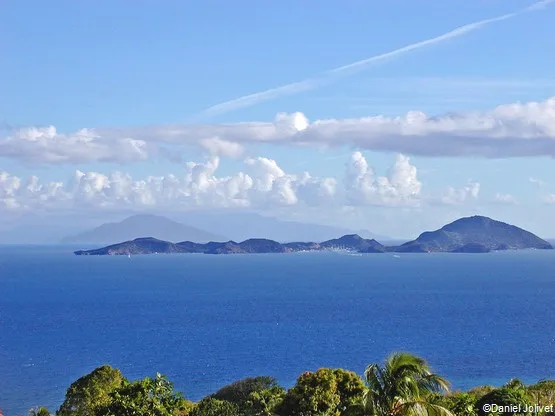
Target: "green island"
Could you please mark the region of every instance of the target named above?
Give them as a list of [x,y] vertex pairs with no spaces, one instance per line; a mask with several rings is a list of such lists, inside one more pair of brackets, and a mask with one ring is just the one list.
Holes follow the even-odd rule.
[[413,253],[445,252],[452,253],[487,253],[493,251],[529,249],[554,249],[550,243],[521,228],[483,216],[474,216],[459,219],[437,230],[424,232],[416,239],[397,246],[385,246],[374,239],[365,239],[356,234],[351,234],[322,242],[295,242],[283,243],[263,238],[252,238],[238,243],[234,241],[199,243],[188,241],[174,243],[150,237],[144,237],[96,249],[74,251],[75,255],[83,256],[92,255],[124,255],[192,253],[201,254],[226,254],[281,253],[316,251],[325,251],[341,249],[358,253],[384,253],[388,252]]
[[297,379],[295,385],[288,389],[281,387],[273,377],[265,376],[245,378],[223,387],[214,393],[195,403],[186,399],[181,393],[175,391],[172,383],[161,374],[134,381],[128,381],[119,370],[106,365],[100,367],[72,383],[67,390],[65,400],[54,414],[42,406],[29,410],[29,416],[169,416],[453,416],[526,415],[552,415],[555,402],[555,380],[544,380],[532,385],[527,385],[514,378],[501,387],[480,386],[467,391],[451,391],[447,380],[433,372],[425,360],[409,353],[392,353],[383,363],[369,364],[362,377],[354,372],[342,369],[321,368],[313,372],[304,372]]

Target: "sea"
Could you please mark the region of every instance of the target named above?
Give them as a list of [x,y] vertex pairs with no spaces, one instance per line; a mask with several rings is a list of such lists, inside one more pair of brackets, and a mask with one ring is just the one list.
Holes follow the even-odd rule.
[[369,363],[382,362],[391,352],[406,351],[425,357],[435,371],[450,380],[454,389],[464,389],[483,384],[500,385],[515,377],[529,383],[555,376],[555,250],[502,252],[483,254],[378,254],[356,255],[341,252],[317,253],[226,255],[187,254],[131,256],[74,256],[70,247],[0,246],[0,407],[6,416],[25,416],[29,408],[40,405],[55,411],[64,399],[65,391],[73,381],[105,363],[120,369],[129,380],[164,373],[187,398],[195,401],[233,381],[249,376],[272,375],[285,387],[293,385],[300,373],[324,367],[345,368],[362,374]]

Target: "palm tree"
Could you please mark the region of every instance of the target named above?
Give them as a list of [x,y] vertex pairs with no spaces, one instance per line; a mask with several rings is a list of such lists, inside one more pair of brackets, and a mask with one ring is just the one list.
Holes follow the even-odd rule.
[[383,366],[376,364],[369,365],[365,371],[365,377],[368,389],[365,395],[365,407],[367,415],[376,416],[454,416],[449,410],[439,405],[432,403],[431,393],[449,392],[448,382],[440,376],[432,373],[426,361],[421,358],[408,353],[394,353],[388,357]]
[[[47,408],[43,407],[37,407],[29,410],[28,414],[30,415],[28,416],[51,416],[51,415]],[[0,411],[0,416],[2,416],[2,414]]]

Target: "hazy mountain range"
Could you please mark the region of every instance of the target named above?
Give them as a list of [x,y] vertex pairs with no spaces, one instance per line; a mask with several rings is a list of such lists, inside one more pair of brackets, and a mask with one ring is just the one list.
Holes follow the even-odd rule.
[[115,223],[106,223],[95,228],[83,231],[79,233],[62,238],[60,242],[64,244],[91,243],[89,244],[104,244],[108,242],[129,240],[146,235],[165,240],[174,241],[182,241],[184,237],[192,241],[204,242],[215,241],[222,241],[228,239],[224,235],[212,233],[192,226],[182,224],[164,217],[155,215],[135,215]]
[[381,241],[391,241],[392,239],[386,236],[377,235],[367,230],[356,230],[325,225],[282,220],[253,213],[207,212],[195,211],[168,218],[164,216],[147,214],[132,215],[126,218],[109,221],[91,218],[85,223],[75,218],[59,218],[55,221],[43,220],[39,216],[30,217],[25,225],[21,225],[0,231],[0,244],[87,244],[102,245],[130,240],[141,237],[148,236],[169,241],[194,241],[198,242],[235,240],[242,241],[251,238],[268,238],[279,242],[300,241],[324,241],[340,235],[356,233],[365,238],[375,238]]
[[340,235],[356,233],[365,238],[388,241],[393,239],[390,237],[376,234],[368,230],[351,229],[326,225],[283,220],[252,213],[231,213],[213,211],[209,212],[197,212],[188,213],[183,215],[181,222],[191,224],[211,232],[221,234],[232,240],[241,241],[251,238],[268,238],[279,242],[302,241],[322,241],[334,238]]

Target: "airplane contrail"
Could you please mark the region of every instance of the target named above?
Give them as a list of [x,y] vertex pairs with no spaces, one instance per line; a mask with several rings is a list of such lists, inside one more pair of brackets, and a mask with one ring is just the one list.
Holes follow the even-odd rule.
[[252,106],[260,103],[284,96],[293,95],[305,91],[312,90],[332,82],[340,77],[347,76],[365,69],[370,64],[375,63],[399,56],[414,50],[464,35],[490,24],[512,18],[525,13],[542,9],[555,1],[555,0],[540,0],[525,8],[514,12],[464,25],[438,36],[411,44],[397,49],[327,71],[321,73],[307,79],[244,96],[214,105],[200,112],[196,116],[213,116]]

